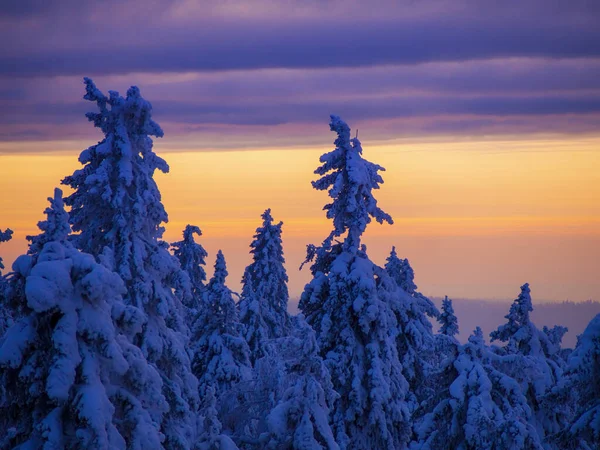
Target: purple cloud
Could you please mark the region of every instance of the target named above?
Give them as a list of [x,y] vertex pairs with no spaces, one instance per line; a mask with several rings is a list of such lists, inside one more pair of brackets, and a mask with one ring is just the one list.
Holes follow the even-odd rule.
[[[581,0],[549,2],[539,0],[498,2],[485,0],[375,1],[259,0],[255,2],[166,0],[98,3],[94,2],[25,0],[0,11],[0,39],[11,44],[0,49],[0,141],[57,139],[65,135],[73,139],[96,136],[82,115],[92,106],[82,100],[81,75],[93,76],[102,88],[125,91],[130,84],[137,84],[154,104],[156,117],[165,128],[170,141],[184,141],[190,136],[204,136],[207,148],[265,144],[265,135],[290,146],[307,128],[320,134],[321,121],[334,111],[356,124],[365,124],[391,138],[406,135],[553,132],[587,132],[598,128],[600,113],[600,3]],[[240,136],[253,136],[248,145]]]
[[353,2],[309,2],[310,8],[291,7],[292,15],[284,6],[298,2],[285,2],[282,8],[265,1],[243,9],[240,2],[224,2],[230,9],[219,7],[218,2],[204,2],[204,9],[194,9],[185,2],[128,3],[124,6],[117,3],[104,7],[56,7],[60,14],[35,14],[49,7],[45,3],[28,0],[33,6],[31,16],[4,17],[0,40],[13,43],[0,49],[0,74],[9,76],[64,75],[101,75],[147,72],[216,71],[270,68],[307,68],[362,67],[381,65],[415,64],[434,61],[462,61],[520,56],[553,58],[600,57],[600,29],[597,25],[600,9],[591,2],[554,2],[551,8],[545,2],[507,2],[508,6],[500,7],[491,2],[434,2],[437,8],[420,7],[414,2],[377,2],[373,5]]

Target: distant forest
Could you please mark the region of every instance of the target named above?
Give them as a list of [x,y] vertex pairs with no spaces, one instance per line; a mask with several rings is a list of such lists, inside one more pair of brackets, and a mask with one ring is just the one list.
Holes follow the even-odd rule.
[[[600,302],[596,301],[574,302],[570,301],[545,303],[534,300],[534,308],[531,314],[532,321],[541,329],[545,325],[549,327],[559,324],[568,327],[569,331],[564,336],[562,341],[563,347],[574,348],[577,341],[577,335],[582,333],[592,317],[600,313]],[[459,333],[456,337],[462,342],[466,342],[469,336],[478,325],[482,330],[487,343],[489,341],[489,333],[497,328],[507,320],[503,317],[508,313],[511,301],[493,300],[453,299],[453,307],[459,323]],[[442,298],[432,298],[437,307],[441,308]]]
[[[534,300],[534,309],[531,315],[532,320],[540,329],[545,325],[551,328],[556,324],[566,326],[569,330],[562,339],[562,347],[567,348],[574,348],[576,344],[578,335],[582,333],[592,317],[600,313],[600,302],[591,300],[580,302],[567,301],[559,302],[543,302]],[[459,333],[456,337],[461,342],[465,343],[477,325],[482,329],[485,340],[489,343],[489,333],[507,321],[505,317],[509,310],[512,300],[485,300],[452,298],[453,307],[459,323]],[[298,312],[297,306],[299,298],[290,300],[290,312],[294,313]],[[443,297],[430,297],[438,309],[441,308]],[[434,329],[439,325],[434,323]]]

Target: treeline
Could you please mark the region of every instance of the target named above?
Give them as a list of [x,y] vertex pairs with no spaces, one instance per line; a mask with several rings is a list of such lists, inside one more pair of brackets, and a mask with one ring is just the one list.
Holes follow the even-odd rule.
[[[568,328],[568,332],[563,336],[562,345],[568,348],[575,348],[577,341],[577,336],[583,332],[590,319],[600,313],[600,302],[588,300],[581,302],[566,301],[560,302],[536,302],[535,308],[531,314],[531,319],[540,327],[544,325],[551,327],[558,323]],[[508,302],[499,300],[485,300],[452,298],[453,306],[456,314],[461,324],[461,330],[457,337],[460,342],[466,342],[469,336],[469,331],[480,325],[485,337],[503,323]],[[435,305],[441,308],[442,298],[431,298]]]
[[[169,172],[168,164],[152,150],[153,138],[164,134],[152,117],[152,107],[133,86],[124,97],[112,91],[106,96],[87,78],[85,99],[94,102],[99,110],[86,116],[105,135],[103,140],[80,153],[81,168],[61,181],[73,190],[66,198],[56,189],[25,255],[16,258],[11,270],[0,279],[0,448],[24,449],[386,449],[592,449],[600,446],[600,315],[593,318],[573,351],[560,348],[565,326],[537,328],[529,316],[533,309],[529,285],[524,283],[503,324],[491,333],[492,346],[486,345],[481,329],[477,326],[464,345],[456,339],[460,327],[450,299],[444,299],[440,310],[416,288],[412,266],[392,248],[384,268],[371,261],[361,236],[372,221],[392,223],[392,218],[380,208],[372,192],[382,184],[381,167],[364,159],[361,143],[339,117],[331,116],[330,128],[336,135],[333,150],[321,156],[313,188],[326,191],[331,200],[323,207],[333,227],[320,245],[308,245],[305,263],[313,276],[299,300],[300,315],[290,316],[280,223],[266,210],[249,247],[253,262],[245,269],[240,296],[228,289],[226,258],[219,250],[210,279],[205,272],[207,253],[199,242],[201,228],[188,224],[180,241],[168,244],[162,238],[167,217],[153,172]],[[9,229],[0,234],[2,242],[12,237]]]

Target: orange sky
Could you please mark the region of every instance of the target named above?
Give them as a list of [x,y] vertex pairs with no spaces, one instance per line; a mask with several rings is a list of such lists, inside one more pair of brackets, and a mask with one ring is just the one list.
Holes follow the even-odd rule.
[[[376,196],[381,207],[395,218],[394,226],[371,224],[365,238],[372,259],[382,264],[391,246],[396,245],[400,256],[409,258],[415,270],[418,287],[427,295],[478,298],[515,298],[522,283],[530,281],[534,298],[548,300],[600,300],[600,279],[598,273],[600,254],[600,138],[563,138],[557,139],[482,140],[465,142],[391,143],[386,144],[363,142],[366,158],[385,167],[384,184]],[[328,143],[319,148],[270,149],[261,151],[193,152],[193,145],[185,152],[162,152],[160,140],[154,148],[171,165],[171,174],[156,176],[170,219],[165,238],[170,241],[177,239],[187,222],[200,226],[204,233],[201,242],[209,252],[209,263],[211,267],[217,249],[222,248],[229,263],[231,288],[238,289],[243,267],[249,262],[248,247],[263,210],[270,207],[276,220],[284,220],[284,247],[292,295],[298,295],[309,276],[308,270],[297,272],[307,243],[319,243],[328,232],[330,226],[321,209],[326,200],[326,194],[312,190],[310,185],[320,154],[330,149]],[[16,231],[12,242],[0,244],[0,253],[8,263],[27,248],[24,236],[36,232],[35,223],[41,219],[46,200],[61,178],[79,166],[76,153],[35,153],[36,143],[27,143],[20,154],[0,154],[0,229],[9,227]]]

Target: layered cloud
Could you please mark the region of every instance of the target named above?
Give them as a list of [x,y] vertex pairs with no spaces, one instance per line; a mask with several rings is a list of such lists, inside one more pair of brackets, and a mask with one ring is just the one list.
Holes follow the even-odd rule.
[[0,137],[1,141],[76,139],[94,135],[82,114],[92,106],[82,101],[81,76],[93,76],[101,89],[124,89],[136,83],[155,107],[157,119],[163,124],[173,146],[203,149],[243,146],[304,145],[327,134],[326,125],[328,114],[335,111],[380,139],[437,135],[458,135],[595,132],[600,124],[600,7],[586,0],[547,2],[539,0],[498,2],[486,1],[303,1],[176,1],[90,2],[30,0],[12,3],[0,12],[0,39],[5,43],[0,50]]

